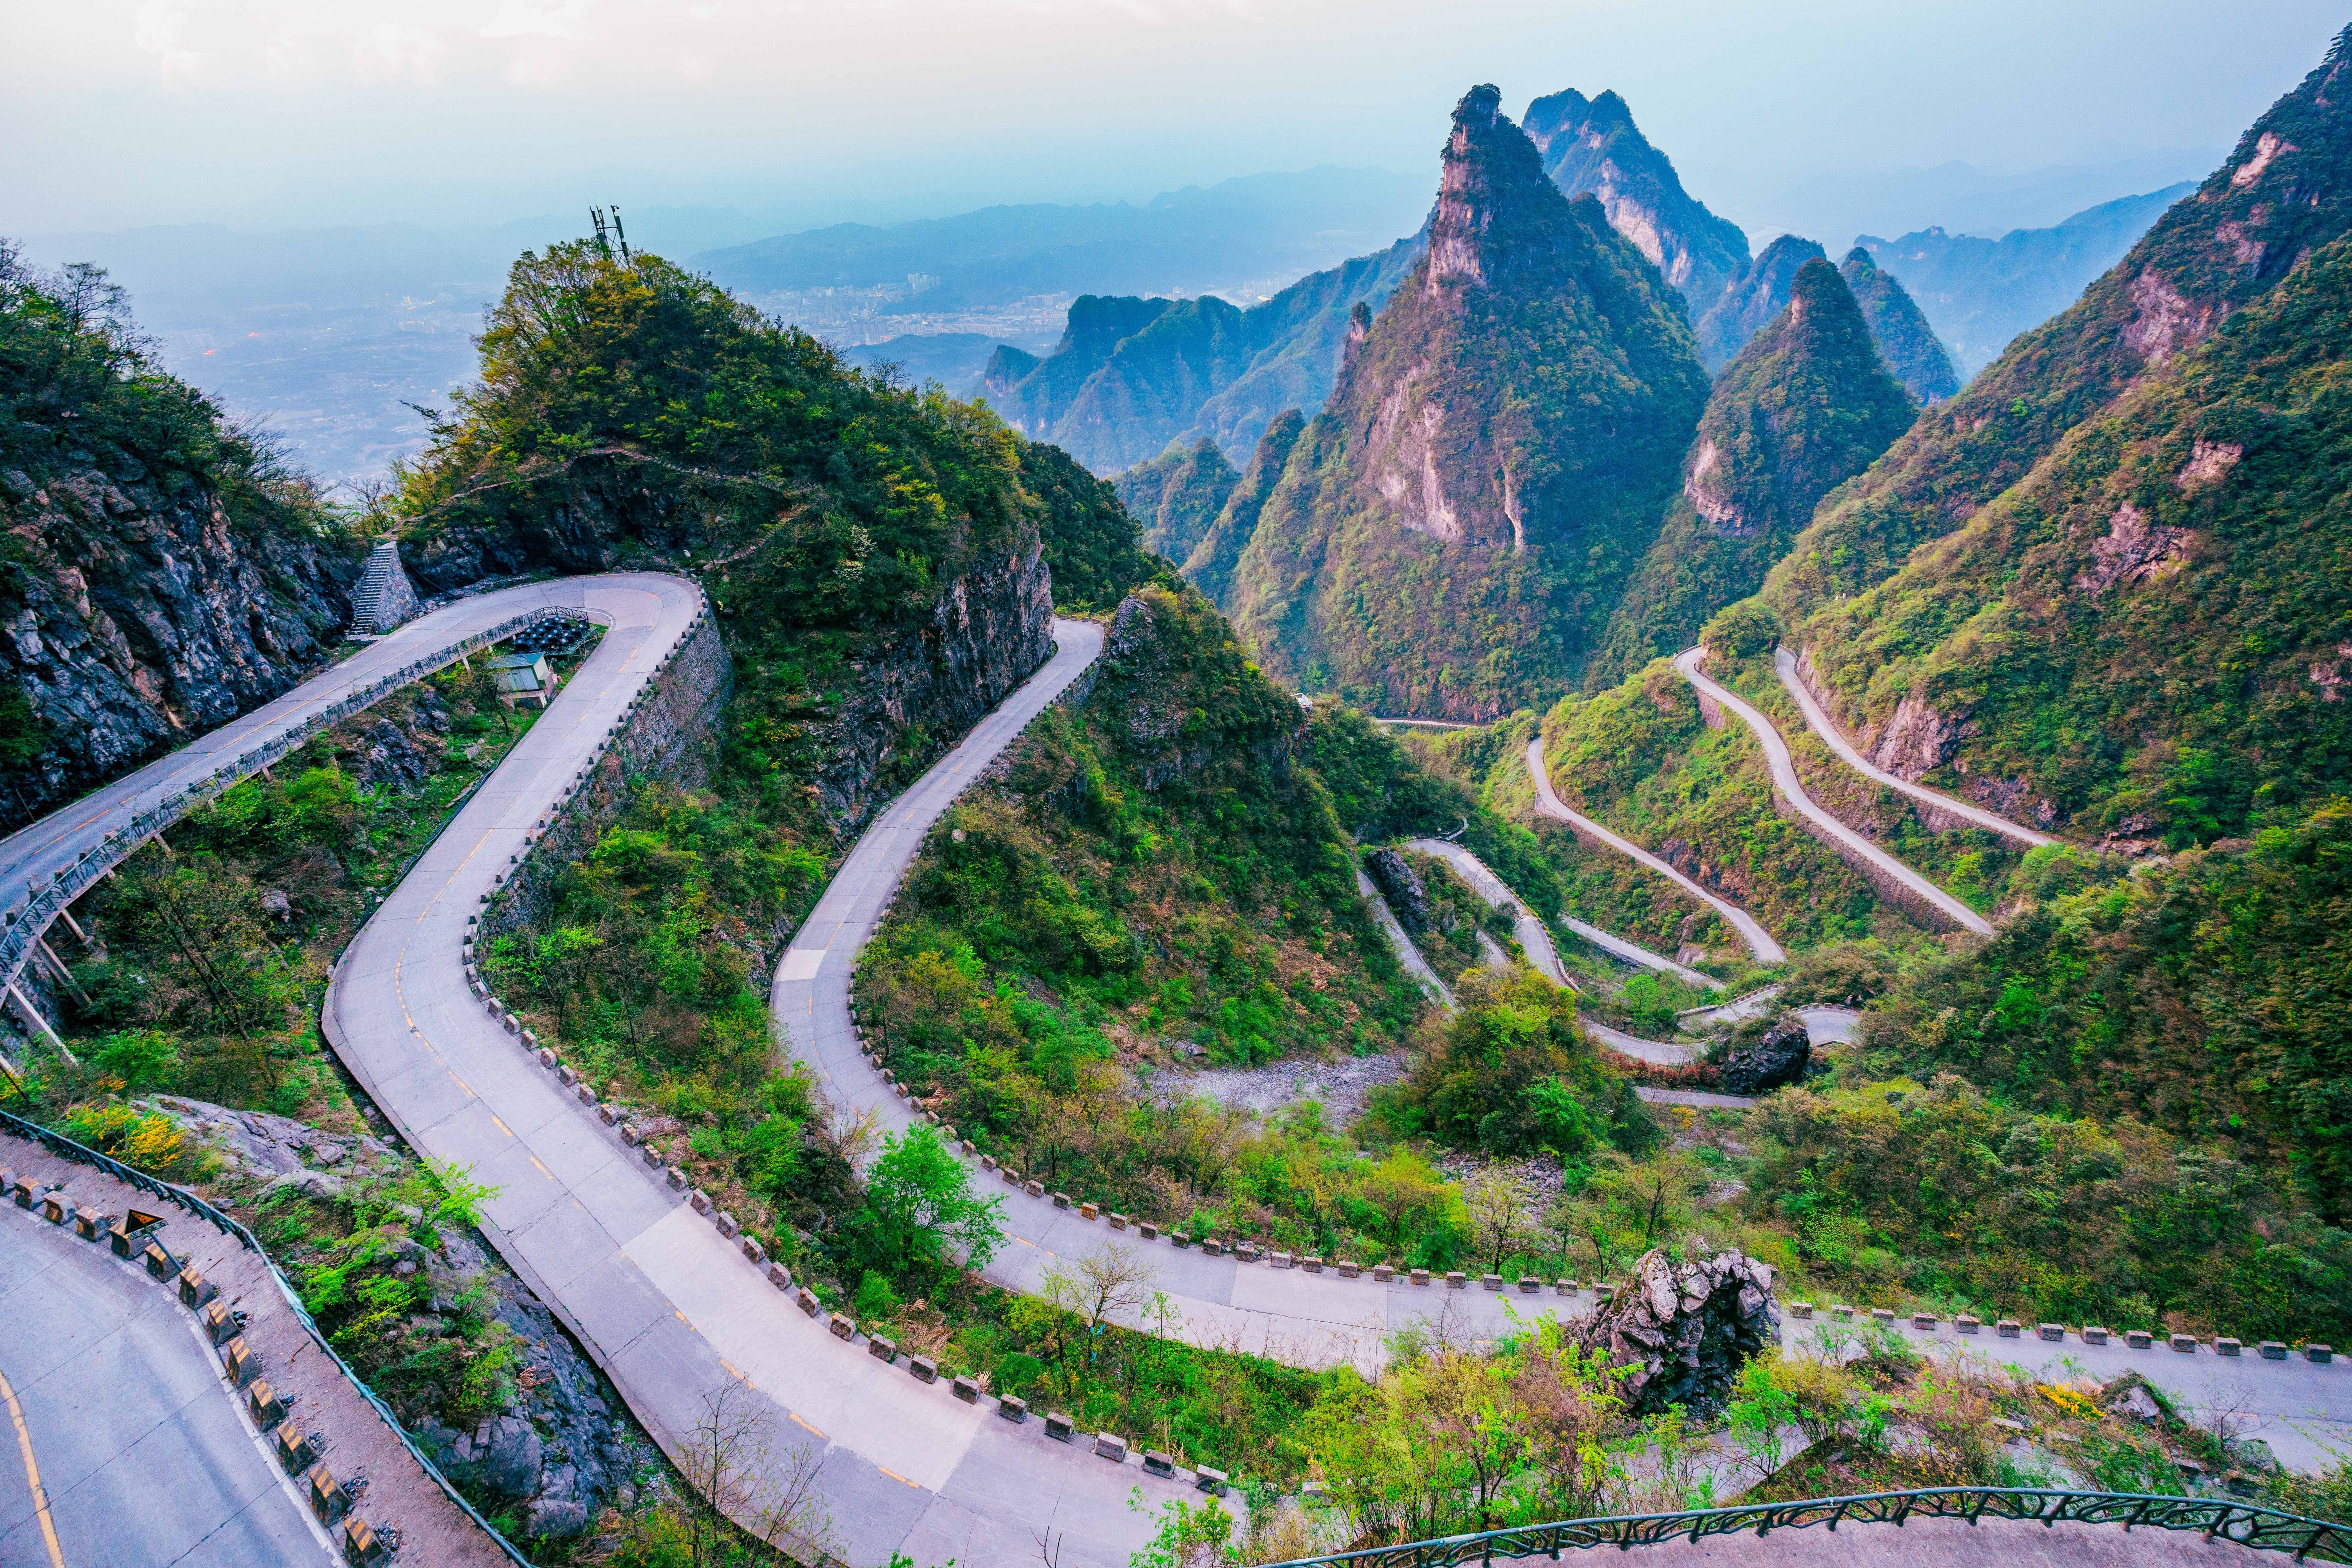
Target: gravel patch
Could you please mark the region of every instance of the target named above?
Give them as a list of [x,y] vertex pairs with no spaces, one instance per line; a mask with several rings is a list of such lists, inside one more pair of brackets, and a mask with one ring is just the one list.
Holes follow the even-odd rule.
[[1393,1052],[1328,1061],[1289,1059],[1250,1069],[1205,1068],[1174,1071],[1160,1079],[1153,1086],[1195,1095],[1267,1117],[1298,1102],[1312,1100],[1324,1108],[1326,1126],[1337,1129],[1351,1124],[1361,1113],[1372,1088],[1399,1081],[1407,1074],[1403,1054]]

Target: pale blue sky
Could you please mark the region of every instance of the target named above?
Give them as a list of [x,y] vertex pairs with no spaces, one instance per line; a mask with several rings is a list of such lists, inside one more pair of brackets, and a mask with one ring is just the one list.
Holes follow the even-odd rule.
[[2344,16],[2306,0],[2245,5],[2126,0],[1895,4],[1319,0],[0,0],[0,233],[217,218],[252,228],[382,219],[476,223],[576,206],[589,195],[635,204],[715,202],[814,216],[936,215],[1007,200],[1137,199],[1172,186],[1327,163],[1416,172],[1432,167],[1449,106],[1470,83],[1495,80],[1514,114],[1542,91],[1616,88],[1705,198],[1728,210],[1821,171],[1920,167],[1958,159],[2004,172],[2229,145],[2243,125],[2315,63]]

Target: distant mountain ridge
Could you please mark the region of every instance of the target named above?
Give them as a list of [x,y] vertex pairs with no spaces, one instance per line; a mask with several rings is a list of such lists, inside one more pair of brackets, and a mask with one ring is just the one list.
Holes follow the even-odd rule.
[[1971,374],[2000,354],[2013,338],[2068,307],[2090,283],[2123,255],[2172,204],[2196,188],[2196,182],[2183,182],[2151,193],[2112,200],[2074,215],[2053,227],[2013,230],[1996,240],[1932,227],[1889,240],[1864,234],[1854,241],[1882,269],[1902,280],[1938,335],[1949,345],[1959,374]]

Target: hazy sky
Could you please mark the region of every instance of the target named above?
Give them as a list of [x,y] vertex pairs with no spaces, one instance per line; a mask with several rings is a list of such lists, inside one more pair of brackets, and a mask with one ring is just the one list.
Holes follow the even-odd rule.
[[2346,16],[2314,0],[2221,5],[2162,0],[1974,0],[1969,4],[1443,0],[805,0],[653,4],[641,0],[0,0],[0,233],[215,218],[249,228],[391,218],[470,224],[611,200],[915,216],[1010,200],[1140,199],[1161,188],[1319,163],[1433,170],[1447,110],[1469,84],[1496,81],[1511,112],[1556,88],[1617,89],[1709,201],[1824,170],[1925,166],[1957,159],[2003,171],[2231,144],[2245,124],[2315,63]]

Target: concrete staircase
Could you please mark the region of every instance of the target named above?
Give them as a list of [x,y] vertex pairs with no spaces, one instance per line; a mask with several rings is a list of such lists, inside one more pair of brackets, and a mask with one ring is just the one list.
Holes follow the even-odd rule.
[[378,542],[371,554],[362,581],[353,593],[353,634],[372,636],[389,633],[417,612],[419,598],[401,563],[396,541],[387,539]]

